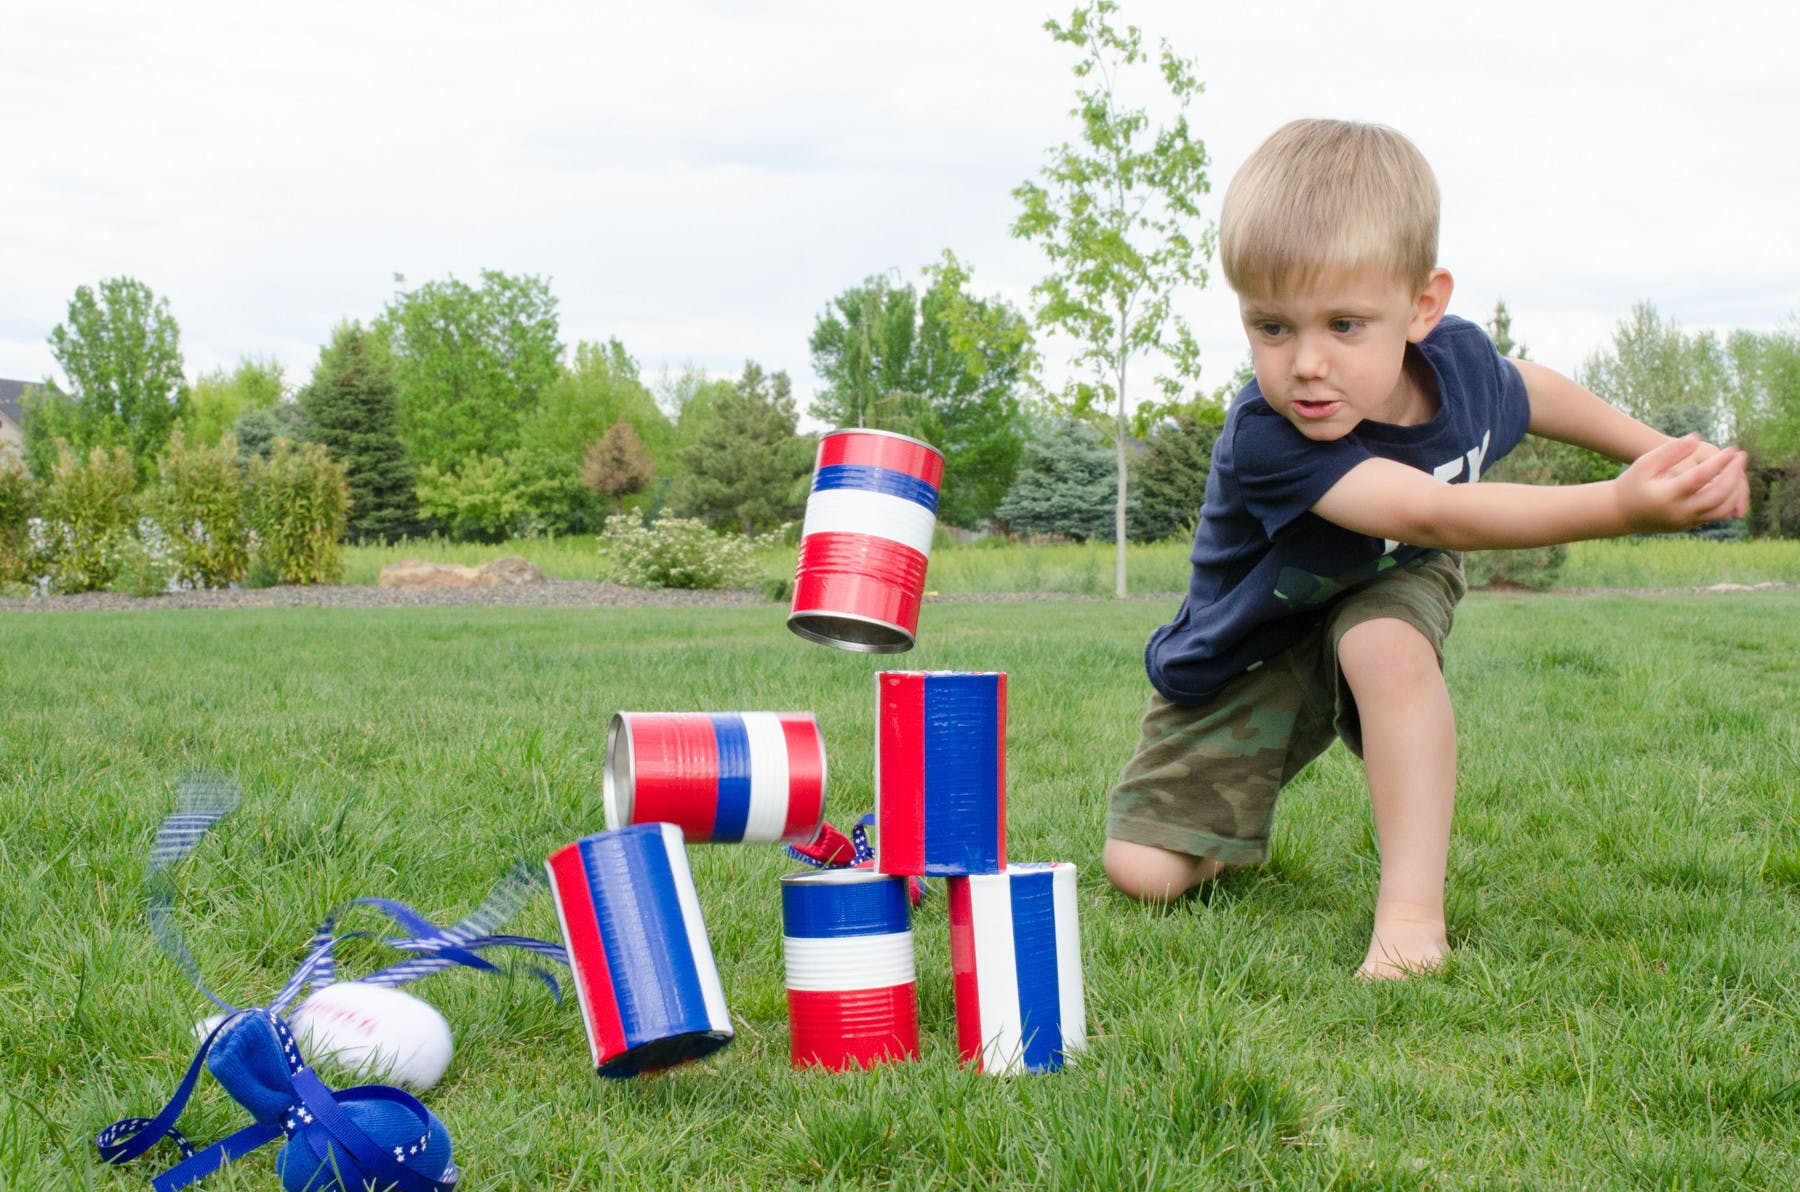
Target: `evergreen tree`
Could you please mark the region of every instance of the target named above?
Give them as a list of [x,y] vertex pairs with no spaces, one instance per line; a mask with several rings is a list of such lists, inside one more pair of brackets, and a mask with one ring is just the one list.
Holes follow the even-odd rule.
[[398,432],[396,372],[391,355],[380,339],[354,322],[339,324],[298,401],[312,436],[345,469],[351,500],[347,533],[354,538],[387,542],[406,536],[418,521],[414,474]]
[[1131,528],[1133,540],[1146,541],[1192,537],[1199,518],[1210,469],[1211,452],[1222,428],[1224,409],[1210,406],[1203,414],[1187,411],[1153,428],[1146,449],[1137,466],[1138,509]]
[[796,434],[797,414],[787,373],[768,374],[751,361],[736,384],[711,392],[704,408],[697,412],[693,438],[680,453],[686,473],[675,482],[671,500],[678,514],[702,518],[717,529],[738,528],[748,535],[799,518],[803,512],[806,498],[805,479],[811,470],[813,442]]
[[[1071,420],[1056,423],[1026,443],[1015,480],[995,514],[1015,533],[1058,535],[1082,541],[1112,541],[1114,530],[1115,467],[1112,451],[1101,432],[1088,424]],[[1130,511],[1135,512],[1136,493]]]
[[645,491],[655,474],[655,462],[646,451],[640,437],[622,414],[603,436],[590,445],[585,455],[582,476],[583,483],[597,494],[615,500],[615,512],[622,512],[624,498]]

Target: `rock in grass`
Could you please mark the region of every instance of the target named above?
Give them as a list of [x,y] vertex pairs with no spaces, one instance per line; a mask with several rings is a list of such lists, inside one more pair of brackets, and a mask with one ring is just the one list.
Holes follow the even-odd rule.
[[481,569],[457,564],[433,563],[416,560],[404,560],[381,569],[377,586],[386,588],[455,589],[497,585],[502,582],[500,578]]
[[546,579],[541,569],[521,556],[513,555],[503,557],[482,565],[479,569],[482,573],[495,577],[500,583],[509,585],[542,583]]

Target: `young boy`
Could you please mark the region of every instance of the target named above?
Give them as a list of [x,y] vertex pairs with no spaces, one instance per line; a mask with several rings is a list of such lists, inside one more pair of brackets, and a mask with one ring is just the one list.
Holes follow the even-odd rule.
[[[1191,587],[1174,621],[1154,633],[1145,652],[1152,693],[1137,748],[1111,795],[1104,863],[1113,885],[1137,899],[1168,900],[1214,877],[1225,866],[1264,861],[1276,793],[1337,736],[1363,759],[1382,864],[1371,939],[1360,974],[1385,978],[1431,968],[1447,954],[1444,884],[1456,773],[1456,726],[1440,663],[1454,608],[1464,591],[1459,551],[1536,546],[1639,532],[1671,531],[1742,514],[1748,496],[1742,452],[1660,435],[1549,368],[1500,357],[1478,326],[1446,315],[1453,279],[1436,261],[1439,193],[1432,171],[1409,140],[1381,126],[1308,119],[1283,126],[1247,160],[1224,196],[1219,239],[1222,268],[1239,301],[1256,375],[1235,400],[1216,448],[1192,556]],[[1529,432],[1593,449],[1631,466],[1613,481],[1564,487],[1471,483]]]

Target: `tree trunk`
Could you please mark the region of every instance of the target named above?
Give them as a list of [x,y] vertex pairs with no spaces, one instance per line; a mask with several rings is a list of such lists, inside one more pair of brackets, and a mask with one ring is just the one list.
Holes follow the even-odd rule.
[[1115,419],[1116,479],[1115,530],[1115,598],[1122,600],[1127,596],[1126,539],[1127,507],[1127,426],[1125,412],[1126,362],[1122,353],[1117,375],[1116,415]]

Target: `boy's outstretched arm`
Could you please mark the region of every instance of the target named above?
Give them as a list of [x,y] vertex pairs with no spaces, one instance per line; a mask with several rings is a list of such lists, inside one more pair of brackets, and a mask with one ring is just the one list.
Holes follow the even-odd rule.
[[[1584,447],[1623,463],[1632,462],[1650,450],[1668,441],[1668,437],[1621,411],[1576,382],[1551,369],[1531,361],[1507,359],[1523,378],[1530,407],[1529,433]],[[1698,454],[1710,457],[1714,449],[1709,445]]]
[[1744,453],[1734,448],[1705,455],[1710,446],[1692,436],[1668,440],[1645,452],[1615,480],[1571,486],[1546,486],[1484,482],[1452,484],[1393,460],[1374,458],[1357,465],[1311,507],[1315,514],[1355,532],[1417,546],[1459,550],[1525,548],[1629,534],[1677,531],[1710,521],[1741,516],[1748,500]]

